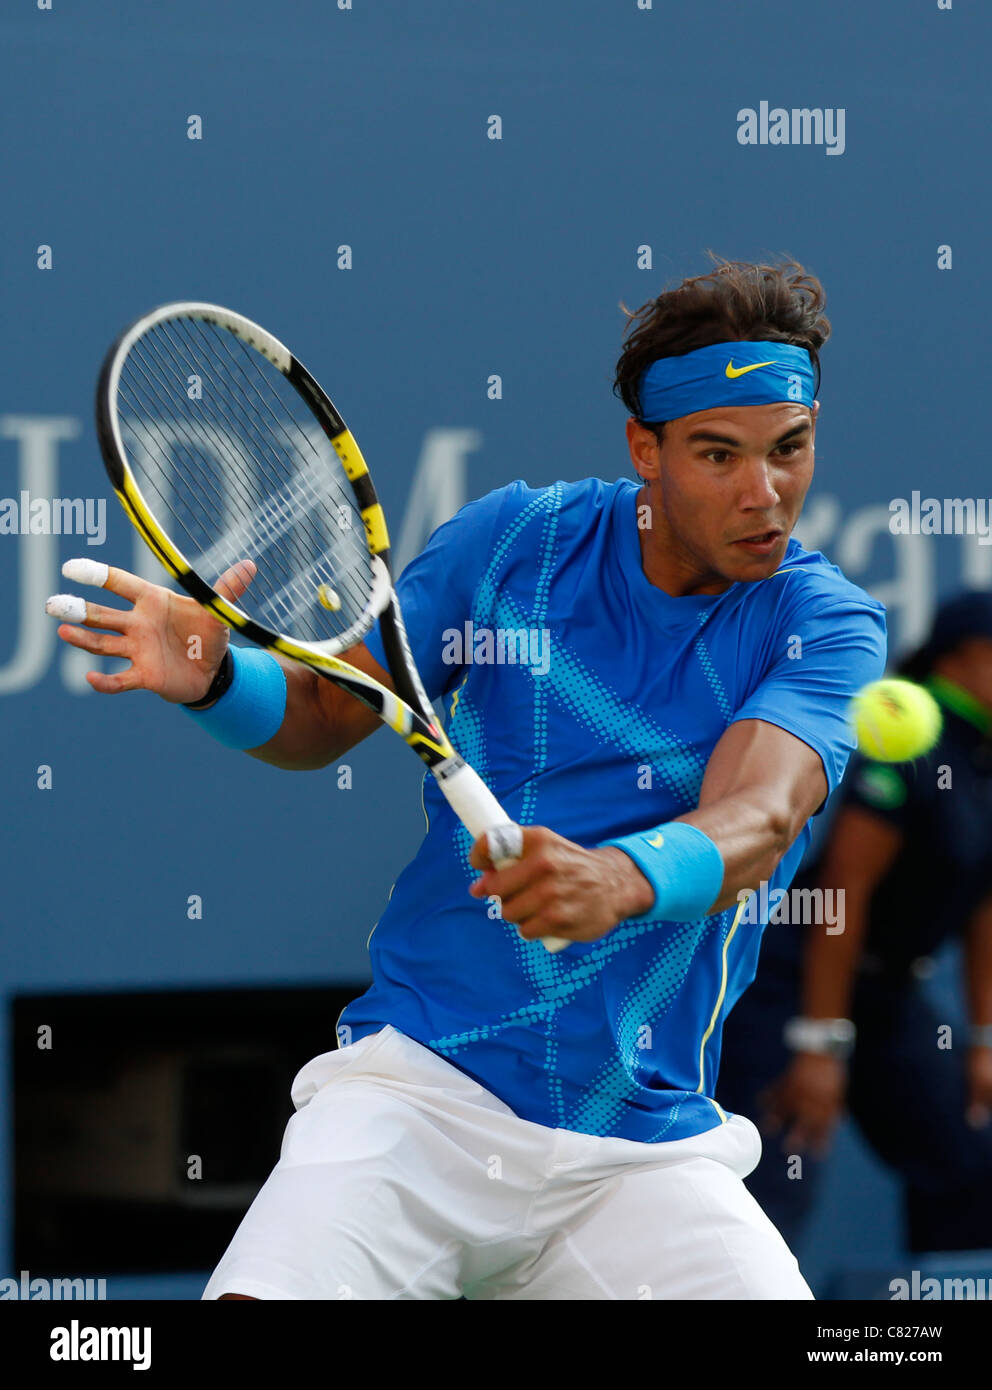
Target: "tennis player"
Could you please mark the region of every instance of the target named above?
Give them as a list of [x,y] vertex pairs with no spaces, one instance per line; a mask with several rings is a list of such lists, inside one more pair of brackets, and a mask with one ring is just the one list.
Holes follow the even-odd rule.
[[[845,709],[853,693],[885,669],[884,609],[826,560],[790,539],[813,475],[819,352],[830,331],[821,284],[794,262],[772,267],[723,260],[632,314],[614,384],[629,412],[626,443],[639,482],[589,479],[534,490],[518,481],[470,503],[437,531],[397,585],[416,662],[430,697],[447,702],[452,740],[524,828],[522,859],[497,871],[426,778],[427,836],[398,881],[369,942],[374,983],[339,1019],[338,1048],[311,1060],[296,1077],[282,1153],[206,1287],[206,1299],[806,1299],[812,1296],[787,1245],[743,1185],[761,1155],[756,1126],[713,1101],[723,1020],[755,973],[761,929],[738,923],[749,890],[787,888],[809,840],[809,824],[840,780],[853,745]],[[115,570],[107,586],[132,601],[111,650],[133,661],[123,674],[90,676],[96,690],[152,689],[173,702],[210,702],[228,633],[193,602]],[[275,736],[259,737],[272,706],[257,680],[232,685],[218,699],[238,702],[251,755],[289,770],[327,766],[380,725],[364,706],[304,669],[268,659],[285,711]],[[89,607],[86,624],[59,628],[67,642],[99,653],[109,610]],[[547,660],[496,660],[502,632],[548,642]],[[376,631],[347,659],[391,685]],[[191,672],[186,639],[204,635],[204,661]],[[574,944],[550,955],[537,938],[554,934]]]

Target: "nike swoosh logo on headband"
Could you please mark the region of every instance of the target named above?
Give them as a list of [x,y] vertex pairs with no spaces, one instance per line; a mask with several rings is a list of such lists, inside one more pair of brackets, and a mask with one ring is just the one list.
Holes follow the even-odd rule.
[[768,365],[773,365],[773,362],[765,362],[754,364],[740,368],[734,368],[731,360],[727,365],[725,374],[729,378],[733,379],[741,376],[760,367]]

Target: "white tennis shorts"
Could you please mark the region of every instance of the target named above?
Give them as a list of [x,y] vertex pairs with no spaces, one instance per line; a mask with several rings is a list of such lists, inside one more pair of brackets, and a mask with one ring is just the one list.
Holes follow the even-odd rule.
[[701,1136],[650,1144],[554,1129],[520,1119],[499,1099],[430,1050],[390,1027],[309,1062],[293,1081],[292,1098],[298,1112],[288,1122],[279,1161],[250,1208],[205,1289],[204,1300],[235,1292],[260,1299],[487,1300],[744,1300],[812,1298],[794,1257],[742,1182],[761,1156],[760,1136],[751,1121],[737,1115]]

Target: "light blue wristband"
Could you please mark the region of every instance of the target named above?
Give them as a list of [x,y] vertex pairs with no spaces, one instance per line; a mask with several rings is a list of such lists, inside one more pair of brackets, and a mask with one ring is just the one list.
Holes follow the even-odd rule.
[[281,726],[285,712],[287,689],[285,673],[277,660],[267,652],[258,648],[230,648],[235,673],[228,689],[212,706],[204,710],[193,710],[183,706],[184,711],[202,729],[227,747],[240,750],[257,748],[272,738]]
[[721,891],[725,870],[722,856],[711,838],[696,827],[684,822],[673,821],[652,829],[621,838],[604,841],[599,847],[613,846],[622,850],[637,864],[654,888],[656,900],[647,912],[629,920],[639,922],[652,920],[695,921],[705,916]]

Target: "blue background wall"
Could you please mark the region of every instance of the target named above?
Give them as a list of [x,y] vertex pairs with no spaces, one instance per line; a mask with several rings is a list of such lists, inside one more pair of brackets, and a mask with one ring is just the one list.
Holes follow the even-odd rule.
[[[992,586],[992,549],[971,537],[891,537],[887,503],[912,493],[988,497],[984,275],[989,221],[987,61],[992,12],[967,0],[831,0],[831,5],[613,0],[494,0],[489,5],[416,0],[292,0],[173,0],[166,6],[56,0],[46,12],[23,0],[0,18],[4,202],[0,233],[5,328],[0,396],[0,493],[110,498],[104,546],[71,537],[0,536],[3,843],[1,992],[363,980],[368,932],[421,831],[417,765],[383,733],[352,754],[353,790],[339,791],[332,773],[286,774],[221,750],[150,694],[101,698],[81,678],[95,663],[63,648],[42,608],[65,559],[82,552],[160,578],[107,489],[92,426],[91,396],[101,356],[122,325],[169,298],[207,298],[240,309],[283,336],[340,403],[371,461],[395,532],[402,530],[421,464],[446,480],[441,512],[520,475],[533,483],[628,472],[622,408],[609,392],[624,315],[673,281],[710,269],[703,248],[750,261],[789,252],[825,282],[834,334],[824,351],[817,472],[802,533],[889,606],[893,650],[922,634],[937,596],[963,584]],[[846,111],[845,147],[740,145],[737,111],[761,103]],[[859,1241],[883,1252],[897,1237],[873,1175]],[[213,852],[216,844],[273,874],[243,879]],[[445,517],[409,515],[408,550]],[[187,896],[203,895],[203,921],[187,920]],[[378,778],[394,784],[387,805],[375,799]],[[39,766],[52,767],[52,790],[37,789]],[[503,378],[502,400],[486,396],[492,373]],[[202,140],[187,138],[189,116],[202,117]],[[487,138],[490,116],[502,117],[502,139]],[[52,247],[52,269],[38,269],[40,246]],[[938,269],[939,247],[950,247],[953,268]],[[339,269],[340,247],[351,247],[352,269]]]

